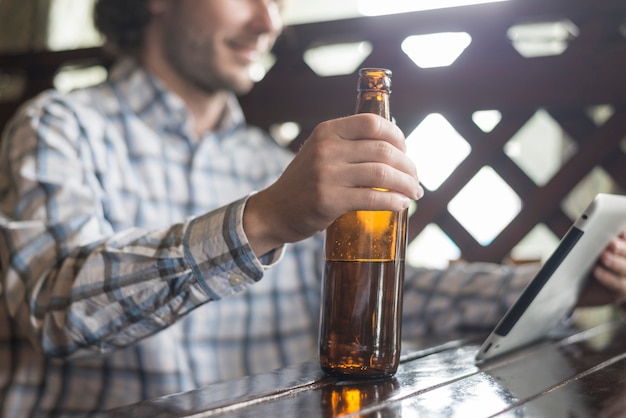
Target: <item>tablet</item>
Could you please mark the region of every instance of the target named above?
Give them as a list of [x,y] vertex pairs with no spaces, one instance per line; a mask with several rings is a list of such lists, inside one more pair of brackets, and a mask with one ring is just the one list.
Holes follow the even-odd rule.
[[476,356],[476,362],[482,362],[528,345],[546,337],[574,308],[589,272],[602,252],[613,237],[626,228],[626,196],[610,194],[598,194],[586,209],[573,224],[535,276],[493,330],[481,346]]

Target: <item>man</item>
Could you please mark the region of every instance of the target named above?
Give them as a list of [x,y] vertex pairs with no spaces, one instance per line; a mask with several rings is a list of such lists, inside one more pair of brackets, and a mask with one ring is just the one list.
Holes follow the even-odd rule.
[[[320,123],[295,157],[272,142],[267,134],[246,125],[235,97],[253,87],[246,68],[271,47],[283,28],[277,0],[100,0],[96,6],[96,23],[123,55],[104,84],[64,95],[53,91],[44,93],[22,108],[5,130],[0,157],[0,208],[6,217],[0,222],[0,261],[3,293],[0,308],[0,404],[3,416],[81,416],[141,400],[192,389],[212,382],[315,359],[322,256],[321,232],[341,213],[355,209],[400,210],[422,195],[414,166],[404,153],[404,136],[394,125],[374,115],[357,115]],[[498,319],[530,277],[534,269],[509,269],[498,265],[459,265],[446,271],[407,271],[404,336],[450,331],[465,326],[488,326]],[[626,236],[622,235],[604,252],[594,277],[612,285],[612,294],[588,293],[600,297],[595,303],[623,300],[626,295]],[[377,192],[375,186],[392,192]]]

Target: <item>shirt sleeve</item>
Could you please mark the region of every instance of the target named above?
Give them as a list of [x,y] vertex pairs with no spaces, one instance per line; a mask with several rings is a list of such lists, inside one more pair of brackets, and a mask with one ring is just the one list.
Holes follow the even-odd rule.
[[238,293],[262,278],[264,267],[249,246],[242,227],[242,216],[246,198],[211,212],[159,230],[130,229],[116,233],[106,219],[104,209],[86,178],[84,161],[79,158],[84,141],[79,124],[61,105],[48,108],[38,118],[24,117],[32,108],[24,110],[9,127],[3,140],[0,155],[0,269],[3,301],[23,334],[50,356],[68,356],[108,351],[129,345],[172,324],[179,318],[202,304]]
[[509,266],[487,263],[476,263],[456,262],[446,269],[407,268],[404,292],[403,338],[418,338],[430,335],[438,335],[449,336],[464,332],[480,332],[489,331],[499,321],[530,281],[540,267],[538,263],[515,266]]

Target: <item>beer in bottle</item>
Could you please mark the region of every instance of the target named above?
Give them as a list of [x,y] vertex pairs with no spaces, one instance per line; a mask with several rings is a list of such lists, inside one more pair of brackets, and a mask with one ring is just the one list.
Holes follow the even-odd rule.
[[[326,231],[325,264],[320,322],[319,353],[321,368],[330,375],[348,378],[380,378],[392,376],[396,372],[399,360],[402,300],[408,212],[404,210],[399,212],[385,211],[355,211],[344,214],[331,224]],[[366,68],[359,71],[356,113],[375,113],[390,120],[389,98],[391,91],[391,70]]]

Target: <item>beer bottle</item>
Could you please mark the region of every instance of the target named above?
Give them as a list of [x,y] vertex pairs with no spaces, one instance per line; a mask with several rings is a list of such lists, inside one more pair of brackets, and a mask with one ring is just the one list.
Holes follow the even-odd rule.
[[[408,212],[404,210],[399,212],[385,211],[355,211],[346,213],[333,222],[326,231],[325,260],[320,321],[319,354],[321,367],[327,374],[349,378],[379,378],[391,376],[396,372],[399,360],[402,300]],[[375,113],[390,120],[389,98],[391,91],[391,70],[366,68],[359,71],[356,113]]]

